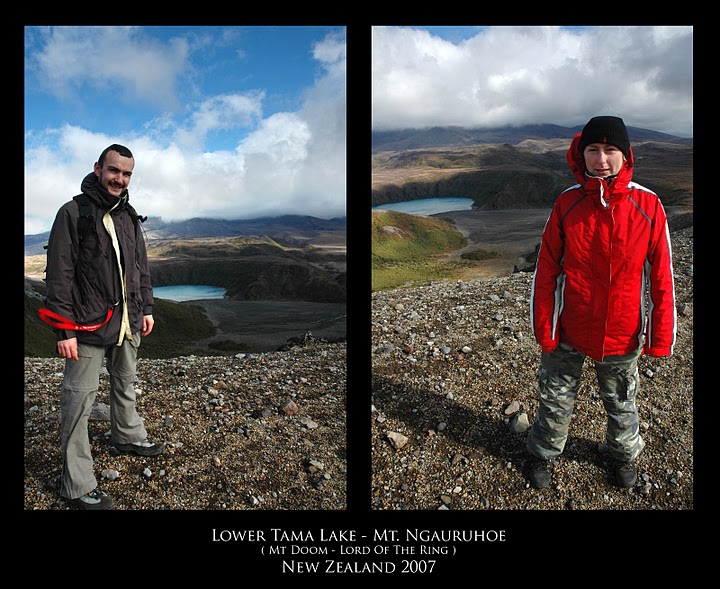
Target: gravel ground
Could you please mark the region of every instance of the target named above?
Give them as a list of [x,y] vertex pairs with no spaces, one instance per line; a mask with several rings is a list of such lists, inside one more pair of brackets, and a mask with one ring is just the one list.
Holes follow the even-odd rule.
[[[113,454],[108,443],[109,424],[102,410],[107,404],[107,374],[101,375],[97,417],[89,425],[96,477],[120,510],[338,510],[346,508],[346,344],[317,341],[279,352],[223,357],[183,357],[170,360],[140,360],[138,364],[138,406],[151,438],[167,442],[165,454],[152,458]],[[25,359],[25,473],[24,506],[26,510],[75,510],[58,495],[61,467],[59,419],[59,392],[62,381],[63,362],[59,359]],[[292,400],[296,413],[285,405]]]
[[602,510],[693,510],[693,227],[672,233],[679,326],[674,356],[668,359],[640,358],[641,385],[638,403],[645,449],[638,462],[639,476],[636,487],[621,490],[613,485],[609,459],[604,451],[605,416],[591,363],[587,360],[566,451],[555,467],[552,486],[542,490],[531,489],[523,474],[526,457],[524,446],[527,424],[531,424],[537,407],[535,373],[540,357],[529,323],[530,273],[519,273],[501,278],[429,285],[374,293],[372,301],[372,508],[378,510]]
[[[531,277],[527,272],[489,280],[447,283],[375,293],[372,297],[372,396],[370,504],[373,510],[598,510],[602,509],[693,510],[693,231],[690,227],[672,233],[679,318],[678,342],[672,359],[642,358],[639,409],[646,449],[639,462],[639,481],[632,490],[614,487],[602,445],[605,419],[591,367],[588,362],[565,454],[556,467],[553,485],[540,491],[530,488],[522,473],[525,458],[523,420],[531,421],[537,406],[535,376],[539,353],[528,324],[528,300]],[[318,342],[284,351],[223,358],[186,357],[169,360],[140,360],[137,402],[151,437],[167,441],[166,453],[155,459],[111,454],[107,441],[108,422],[98,418],[89,425],[97,478],[122,510],[344,510],[347,505],[346,410],[346,344]],[[29,510],[72,510],[57,494],[60,472],[58,391],[63,377],[61,359],[29,359],[25,359],[25,462],[24,509]],[[102,377],[98,402],[106,403],[107,376]],[[300,410],[291,416],[282,408],[291,398]]]

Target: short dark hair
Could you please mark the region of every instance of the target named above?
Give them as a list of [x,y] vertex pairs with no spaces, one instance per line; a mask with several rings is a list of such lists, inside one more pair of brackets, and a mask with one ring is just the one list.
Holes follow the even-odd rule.
[[126,147],[122,145],[114,144],[107,147],[99,156],[98,163],[100,166],[102,168],[106,154],[110,151],[114,151],[123,157],[132,158],[134,157],[131,151]]

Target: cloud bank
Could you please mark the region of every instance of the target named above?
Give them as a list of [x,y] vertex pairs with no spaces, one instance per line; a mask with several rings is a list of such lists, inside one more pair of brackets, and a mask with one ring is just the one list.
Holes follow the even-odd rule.
[[[325,218],[345,215],[345,36],[334,32],[307,50],[313,54],[317,72],[314,82],[303,92],[299,108],[266,114],[267,90],[260,88],[251,91],[204,96],[178,106],[179,80],[192,69],[189,60],[193,46],[178,38],[164,44],[138,36],[132,27],[103,30],[101,35],[86,27],[81,35],[73,28],[57,28],[30,65],[46,91],[66,101],[81,101],[83,88],[111,90],[121,101],[148,103],[159,113],[131,132],[114,135],[71,124],[25,132],[25,233],[30,234],[49,230],[58,207],[78,193],[82,178],[90,172],[102,149],[112,143],[123,143],[134,152],[136,163],[130,189],[131,201],[141,214],[175,220],[199,217],[234,219],[283,214],[313,215]],[[237,138],[225,149],[212,148],[208,138],[219,135]],[[118,47],[123,47],[122,67],[107,66],[118,61]]]
[[544,123],[572,126],[583,124],[596,114],[614,114],[623,118],[626,124],[688,137],[692,136],[693,104],[693,27],[603,27],[571,28],[529,26],[525,27],[492,27],[479,29],[475,37],[452,43],[419,28],[379,27],[373,28],[372,63],[373,129],[380,130],[454,125],[472,128]]

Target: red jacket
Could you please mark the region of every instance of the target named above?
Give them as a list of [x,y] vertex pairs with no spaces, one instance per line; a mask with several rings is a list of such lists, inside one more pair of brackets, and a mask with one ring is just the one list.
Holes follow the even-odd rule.
[[534,334],[544,353],[553,351],[561,341],[596,360],[602,360],[605,356],[626,354],[642,346],[644,353],[653,356],[671,356],[676,334],[676,313],[670,237],[665,213],[658,195],[632,181],[634,159],[631,149],[627,161],[614,181],[608,186],[606,180],[586,175],[584,160],[578,148],[579,133],[573,140],[567,154],[567,161],[578,182],[558,196],[543,233],[531,292],[531,321]]

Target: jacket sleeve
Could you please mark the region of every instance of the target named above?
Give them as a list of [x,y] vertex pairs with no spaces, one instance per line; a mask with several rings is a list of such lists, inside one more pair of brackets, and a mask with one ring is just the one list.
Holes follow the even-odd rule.
[[138,250],[137,254],[140,276],[140,283],[141,295],[143,303],[143,315],[152,315],[154,303],[153,292],[147,252],[147,247],[140,227],[138,222],[137,233],[137,239],[136,241]]
[[532,284],[530,310],[533,334],[544,353],[551,352],[559,345],[559,329],[558,324],[562,298],[563,278],[562,262],[564,249],[564,237],[557,203],[547,221],[543,233]]
[[646,274],[649,278],[649,294],[646,339],[644,350],[647,355],[658,357],[671,356],[676,338],[677,321],[670,235],[665,212],[658,199],[655,213],[646,263]]
[[[62,316],[73,322],[77,320],[74,312],[73,299],[73,294],[75,278],[75,269],[79,248],[77,233],[77,217],[73,218],[70,207],[66,205],[59,209],[52,227],[48,241],[46,275],[46,306],[49,310]],[[75,337],[77,332],[55,329],[58,341]]]

